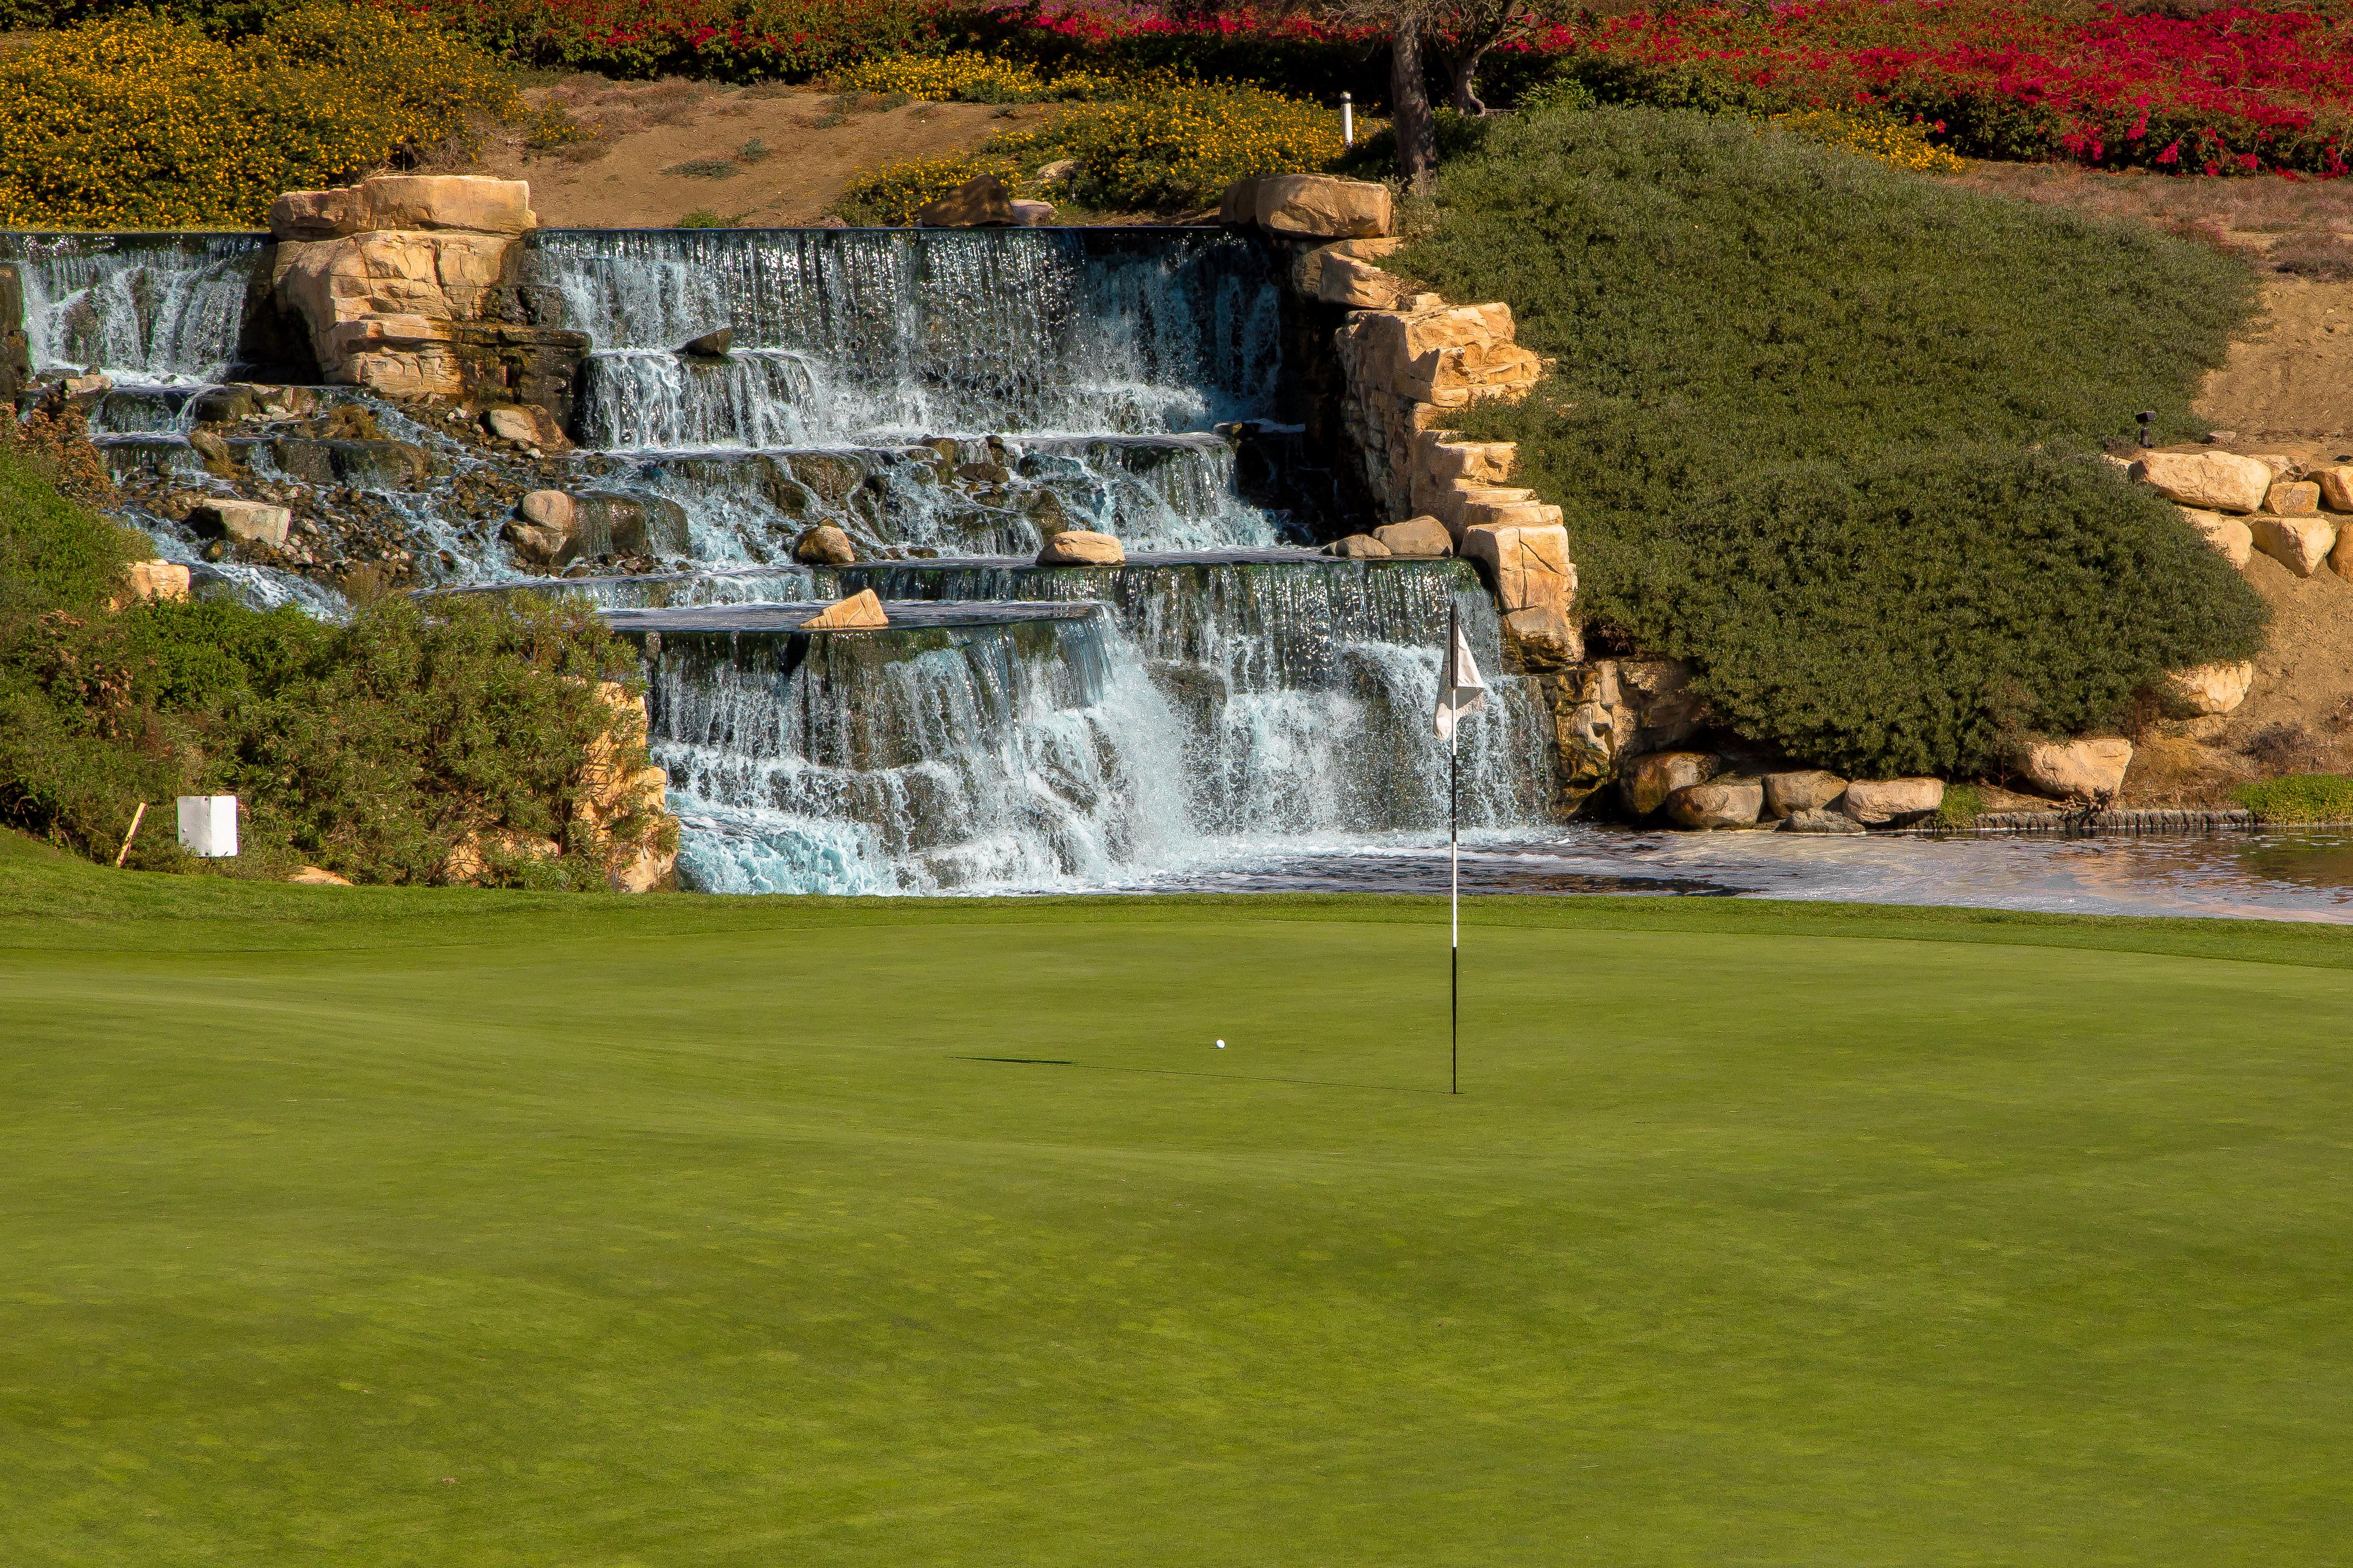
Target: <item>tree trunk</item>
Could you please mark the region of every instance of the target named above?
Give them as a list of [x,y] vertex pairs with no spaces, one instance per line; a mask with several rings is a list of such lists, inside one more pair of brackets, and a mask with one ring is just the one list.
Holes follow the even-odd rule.
[[1425,77],[1419,24],[1408,19],[1396,25],[1391,36],[1391,103],[1398,150],[1398,171],[1409,190],[1418,195],[1430,192],[1437,163],[1435,124]]
[[1483,116],[1487,108],[1475,93],[1475,81],[1480,67],[1492,46],[1490,41],[1466,46],[1452,60],[1450,73],[1451,107],[1459,113],[1468,117]]

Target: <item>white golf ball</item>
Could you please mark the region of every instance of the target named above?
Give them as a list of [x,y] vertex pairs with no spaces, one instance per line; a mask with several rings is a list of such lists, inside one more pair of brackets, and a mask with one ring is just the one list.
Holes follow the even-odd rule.
[[1217,1048],[1226,1048],[1226,1042],[1220,1038],[1215,1042]]

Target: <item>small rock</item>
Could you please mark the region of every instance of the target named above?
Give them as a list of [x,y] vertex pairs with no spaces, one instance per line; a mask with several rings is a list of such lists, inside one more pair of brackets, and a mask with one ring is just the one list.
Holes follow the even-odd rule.
[[1039,565],[1120,565],[1125,562],[1124,549],[1116,538],[1098,531],[1082,530],[1067,530],[1048,540],[1037,557]]
[[290,883],[311,886],[353,887],[349,879],[322,868],[305,865],[284,879]]
[[1078,173],[1079,164],[1076,159],[1066,158],[1050,162],[1039,167],[1033,177],[1039,184],[1050,184],[1067,182]]
[[719,358],[726,356],[732,349],[733,333],[732,327],[723,327],[698,336],[682,344],[678,352],[684,356],[704,358]]
[[2278,516],[2263,513],[2249,520],[2255,549],[2277,561],[2299,577],[2308,577],[2331,553],[2337,542],[2337,523],[2320,516]]
[[1847,789],[1847,780],[1821,769],[1766,774],[1762,781],[1765,816],[1784,817],[1829,806]]
[[868,629],[885,627],[889,623],[880,600],[871,588],[839,601],[821,613],[802,623],[799,629],[803,631],[824,630]]
[[1821,807],[1790,814],[1780,820],[1779,830],[1783,832],[1849,835],[1862,834],[1866,831],[1862,825],[1841,812]]
[[2307,475],[2319,488],[2323,503],[2329,509],[2342,512],[2353,512],[2353,465],[2335,465],[2313,469]]
[[491,435],[521,447],[534,447],[549,451],[566,451],[572,444],[548,410],[534,405],[500,405],[484,411],[483,425]]
[[200,424],[218,424],[236,423],[253,416],[260,408],[251,388],[241,385],[220,385],[206,388],[190,399],[187,407],[191,421]]
[[1638,757],[1625,766],[1618,782],[1621,803],[1634,817],[1646,817],[1656,812],[1674,791],[1705,782],[1715,775],[1719,764],[1710,753],[1689,752],[1662,752]]
[[2207,664],[2168,673],[2160,693],[2168,715],[2178,718],[2223,714],[2233,711],[2244,701],[2256,670],[2251,662]]
[[1910,777],[1889,780],[1850,782],[1841,799],[1843,810],[1852,819],[1866,826],[1903,826],[1933,813],[1943,802],[1944,784],[1934,778]]
[[568,532],[574,527],[577,513],[577,503],[569,493],[551,489],[530,491],[523,498],[518,509],[521,517],[531,523]]
[[2318,483],[2308,481],[2276,480],[2271,485],[2265,496],[2263,510],[2271,514],[2294,517],[2310,516],[2318,513],[2321,492]]
[[1388,545],[1372,534],[1356,533],[1324,545],[1323,553],[1350,560],[1375,560],[1390,558],[1392,552]]
[[2301,464],[2287,454],[2248,454],[2249,460],[2263,464],[2275,480],[2291,480],[2300,478]]
[[110,376],[96,371],[88,374],[66,377],[61,384],[64,395],[68,399],[79,404],[94,403],[111,393],[114,385]]
[[291,522],[291,512],[288,507],[227,498],[216,498],[201,502],[191,509],[185,521],[200,536],[261,544],[274,549],[285,546]]
[[2052,798],[2105,800],[2119,792],[2135,752],[2131,742],[2119,738],[2097,738],[2028,745],[2019,759],[2020,773],[2036,790]]
[[2259,510],[2274,479],[2273,470],[2259,459],[2211,451],[2196,453],[2149,452],[2133,466],[2133,477],[2151,485],[2161,494],[2181,505],[2233,513],[2251,513]]
[[930,227],[961,227],[1008,226],[1015,221],[1010,195],[1000,179],[995,175],[984,174],[975,177],[939,198],[918,208],[913,217],[917,226]]
[[118,603],[124,605],[157,601],[185,601],[190,597],[191,574],[187,565],[156,558],[132,563],[126,569],[124,593]]
[[1763,805],[1763,786],[1757,780],[1715,780],[1676,789],[1666,798],[1665,808],[1669,819],[1683,828],[1702,830],[1753,826],[1757,820]]
[[2242,519],[2210,510],[2184,508],[2181,514],[2211,547],[2227,557],[2234,567],[2243,569],[2252,558],[2253,552],[2253,531]]
[[1434,559],[1451,556],[1453,552],[1451,536],[1445,525],[1435,517],[1425,514],[1374,529],[1372,537],[1387,547],[1391,555],[1405,558]]
[[1058,211],[1052,203],[1032,199],[1014,199],[1009,204],[1012,224],[1016,226],[1046,226],[1051,225]]
[[837,566],[853,564],[857,558],[854,544],[847,531],[833,524],[819,524],[806,530],[795,542],[793,552],[795,560],[806,564]]

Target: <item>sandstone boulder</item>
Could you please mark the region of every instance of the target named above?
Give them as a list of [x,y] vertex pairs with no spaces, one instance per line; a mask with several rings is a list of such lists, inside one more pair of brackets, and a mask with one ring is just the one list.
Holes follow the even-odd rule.
[[438,879],[444,885],[465,886],[476,885],[497,865],[559,858],[563,847],[553,838],[500,827],[486,833],[467,832],[452,845],[438,870]]
[[1372,536],[1385,545],[1392,555],[1406,558],[1435,559],[1452,555],[1452,538],[1444,524],[1432,516],[1424,515],[1375,528]]
[[537,218],[530,209],[527,182],[454,175],[385,175],[371,178],[353,187],[283,193],[273,203],[268,218],[273,237],[282,241],[322,241],[374,230],[452,230],[515,237],[535,228]]
[[2258,459],[2220,452],[2179,453],[2149,452],[2133,465],[2132,476],[2147,483],[2170,500],[2185,506],[2233,513],[2251,513],[2259,510],[2274,477],[2271,468]]
[[1700,830],[1752,826],[1757,823],[1763,805],[1762,784],[1755,779],[1710,781],[1676,789],[1668,796],[1664,805],[1669,819],[1681,827]]
[[1566,530],[1557,524],[1535,526],[1481,524],[1465,528],[1461,539],[1461,553],[1488,568],[1502,609],[1552,608],[1565,613],[1574,600],[1577,584],[1576,570],[1568,559]]
[[2353,465],[2335,465],[2313,469],[2309,476],[2318,486],[2323,505],[2331,510],[2342,512],[2353,512]]
[[1660,809],[1675,791],[1707,782],[1718,770],[1717,761],[1712,754],[1691,752],[1665,752],[1638,757],[1625,766],[1619,780],[1620,799],[1630,816],[1645,818]]
[[1523,673],[1547,674],[1563,672],[1584,660],[1584,648],[1581,627],[1570,618],[1563,607],[1548,605],[1531,606],[1505,612],[1501,619],[1504,643],[1513,666]]
[[2118,738],[2094,738],[2067,742],[2028,745],[2018,758],[2019,772],[2035,790],[2052,798],[2105,801],[2119,793],[2134,754],[2131,742]]
[[1324,546],[1323,553],[1349,560],[1377,560],[1389,558],[1392,552],[1387,544],[1372,534],[1357,533],[1344,537]]
[[1826,771],[1810,770],[1765,774],[1762,781],[1765,815],[1778,818],[1829,806],[1846,790],[1848,781]]
[[837,602],[819,614],[802,623],[799,629],[804,631],[827,630],[870,629],[887,626],[889,623],[881,604],[873,591],[869,588]]
[[1011,225],[1015,219],[1010,194],[999,177],[982,174],[935,200],[918,208],[913,216],[918,226],[937,227],[1003,226]]
[[1046,226],[1051,225],[1057,216],[1057,209],[1053,203],[1033,199],[1014,199],[1009,204],[1012,224],[1017,226]]
[[187,566],[159,558],[132,562],[125,570],[125,587],[115,602],[118,607],[136,603],[166,601],[184,602],[190,597],[191,572]]
[[681,345],[678,352],[684,356],[701,358],[718,358],[726,356],[732,350],[733,331],[731,327],[722,327],[693,338]]
[[261,408],[252,387],[228,384],[206,388],[189,400],[185,406],[186,418],[195,424],[231,424],[253,417]]
[[1910,777],[1889,780],[1850,782],[1841,798],[1841,809],[1855,821],[1867,826],[1905,826],[1936,811],[1942,803],[1945,784],[1935,778]]
[[2255,549],[2277,561],[2299,577],[2308,577],[2331,553],[2337,542],[2337,526],[2333,521],[2321,516],[2281,516],[2260,514],[2249,520]]
[[112,391],[114,384],[110,375],[94,371],[84,374],[66,376],[60,384],[64,396],[69,401],[83,407],[93,405]]
[[1079,173],[1080,165],[1076,159],[1066,158],[1050,162],[1039,167],[1033,177],[1039,184],[1054,184],[1069,181]]
[[2302,465],[2289,455],[2274,453],[2247,454],[2249,460],[2263,464],[2275,480],[2292,480],[2301,477]]
[[1261,226],[1274,233],[1336,239],[1370,238],[1389,235],[1392,225],[1392,196],[1388,185],[1316,174],[1279,174],[1258,178],[1253,192],[1254,220]]
[[853,564],[857,556],[851,537],[842,529],[833,524],[819,524],[805,531],[795,542],[793,553],[796,560],[805,564],[836,566]]
[[2267,490],[2263,510],[2269,514],[2295,517],[2316,515],[2320,509],[2320,488],[2316,482],[2305,481],[2275,480]]
[[2179,718],[2224,714],[2233,711],[2244,701],[2255,672],[2252,661],[2201,665],[2167,674],[2160,694],[2168,715]]
[[1855,835],[1866,832],[1862,824],[1839,811],[1823,806],[1790,814],[1779,820],[1779,831],[1806,834]]
[[1126,561],[1124,548],[1116,538],[1098,531],[1083,530],[1067,530],[1048,540],[1037,557],[1039,565],[1074,565],[1099,566],[1122,564]]
[[2254,552],[2253,531],[2242,519],[2210,510],[2183,508],[2182,515],[2211,548],[2225,555],[2234,567],[2244,569]]
[[491,437],[520,446],[553,452],[570,450],[572,444],[549,410],[534,405],[500,405],[485,410],[482,425]]
[[305,865],[285,878],[288,882],[300,885],[312,886],[350,887],[353,885],[349,879],[322,868]]
[[291,522],[291,512],[287,507],[237,499],[218,498],[206,500],[191,509],[185,521],[201,536],[265,545],[275,550],[285,546]]

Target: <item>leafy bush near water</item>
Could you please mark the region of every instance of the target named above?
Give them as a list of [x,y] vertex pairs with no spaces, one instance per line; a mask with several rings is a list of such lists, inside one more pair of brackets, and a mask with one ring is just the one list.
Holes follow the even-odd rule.
[[[193,868],[175,845],[171,804],[178,794],[237,793],[249,810],[239,862],[221,868],[273,874],[308,861],[360,881],[430,882],[461,837],[499,826],[587,849],[570,815],[587,748],[610,722],[591,682],[635,663],[582,605],[439,603],[428,611],[397,596],[361,608],[346,625],[326,625],[289,609],[262,614],[221,600],[108,608],[126,562],[147,552],[142,539],[62,497],[0,430],[0,822],[111,862],[142,801],[150,808],[129,863],[149,869]],[[539,862],[492,858],[491,879],[536,886],[602,886],[591,856]]]
[[998,134],[976,151],[883,166],[852,180],[838,210],[856,221],[891,225],[911,222],[915,209],[977,174],[992,173],[1015,186],[1049,163],[1069,160],[1074,170],[1048,195],[1103,210],[1176,211],[1212,204],[1229,183],[1251,174],[1318,170],[1332,166],[1344,152],[1337,111],[1249,86],[1150,79],[1129,83],[1119,100],[1071,106],[1042,124]]
[[2253,782],[2235,786],[2230,793],[2232,800],[2253,812],[2258,821],[2266,824],[2326,823],[2353,822],[2353,777],[2332,774],[2298,774]]
[[1655,650],[1693,659],[1701,684],[1732,727],[1811,761],[1864,775],[1993,769],[2023,732],[2074,732],[2108,720],[2162,669],[2252,654],[2264,625],[2261,600],[2166,504],[2118,478],[2095,449],[2155,408],[2160,440],[2189,434],[2189,397],[2251,305],[2253,281],[2242,264],[2198,246],[1952,190],[1738,121],[1634,109],[1518,119],[1440,174],[1439,230],[1396,264],[1455,299],[1510,300],[1522,342],[1555,358],[1554,372],[1523,406],[1480,408],[1465,427],[1521,444],[1525,480],[1564,506],[1585,612]]
[[255,224],[280,191],[335,184],[445,145],[470,146],[476,118],[513,119],[522,108],[509,72],[481,50],[401,13],[365,5],[310,4],[270,18],[259,32],[232,43],[208,37],[192,26],[135,12],[46,36],[0,61],[0,227],[165,228]]

